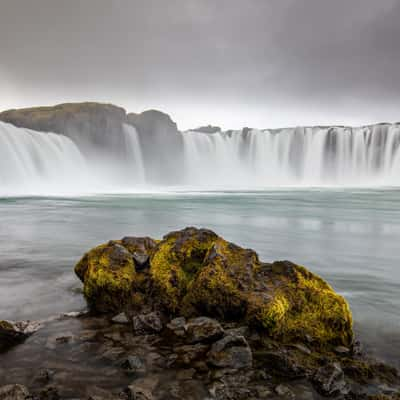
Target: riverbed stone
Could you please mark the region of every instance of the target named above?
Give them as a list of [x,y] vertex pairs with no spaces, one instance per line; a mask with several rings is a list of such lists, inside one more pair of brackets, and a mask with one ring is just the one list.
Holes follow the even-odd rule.
[[246,340],[243,336],[229,334],[213,344],[207,356],[208,362],[215,367],[237,369],[250,368],[252,365],[252,352]]
[[22,321],[16,322],[12,321],[0,320],[0,351],[3,351],[13,346],[22,342],[26,339],[31,335],[41,328],[42,324],[40,322],[32,321]]
[[348,393],[348,388],[345,379],[344,373],[339,363],[335,362],[321,367],[319,368],[313,378],[314,383],[318,391],[323,394],[328,396],[340,394],[344,394]]
[[205,317],[198,317],[189,320],[185,326],[186,334],[186,339],[188,343],[207,342],[211,342],[218,339],[222,337],[224,331],[220,323],[216,320],[211,318]]
[[25,386],[18,384],[9,384],[11,385],[7,385],[0,387],[0,400],[26,400],[29,396],[30,394],[28,390]]

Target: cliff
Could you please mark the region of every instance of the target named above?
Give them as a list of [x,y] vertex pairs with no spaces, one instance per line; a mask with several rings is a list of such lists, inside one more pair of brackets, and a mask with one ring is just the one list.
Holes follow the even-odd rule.
[[89,102],[83,103],[69,103],[46,107],[39,107],[9,110],[0,113],[0,120],[10,123],[16,126],[46,132],[55,132],[69,137],[77,143],[84,150],[90,150],[107,149],[111,151],[116,151],[122,147],[122,123],[126,121],[126,114],[124,109],[110,104],[105,104]]

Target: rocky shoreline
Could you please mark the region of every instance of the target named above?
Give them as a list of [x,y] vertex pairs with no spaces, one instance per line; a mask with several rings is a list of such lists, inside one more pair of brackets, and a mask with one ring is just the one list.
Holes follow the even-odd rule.
[[147,400],[170,399],[325,399],[400,399],[400,376],[396,369],[367,357],[354,337],[349,309],[345,300],[320,278],[298,265],[288,262],[262,263],[251,249],[243,249],[204,229],[187,228],[167,235],[161,240],[131,237],[107,243],[89,251],[76,266],[75,271],[84,284],[84,293],[89,306],[89,312],[65,315],[40,323],[21,324],[0,323],[0,343],[3,351],[0,360],[0,400],[33,398],[42,399],[74,398]]

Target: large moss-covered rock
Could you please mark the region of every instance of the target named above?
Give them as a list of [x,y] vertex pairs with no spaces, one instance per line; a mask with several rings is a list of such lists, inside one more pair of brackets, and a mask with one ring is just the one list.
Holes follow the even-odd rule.
[[136,272],[136,263],[134,258],[139,254],[145,254],[155,247],[155,242],[149,238],[135,238],[125,238],[120,241],[112,241],[94,248],[84,255],[75,267],[75,271],[78,276],[84,283],[84,294],[90,307],[99,312],[117,312],[123,310],[128,306],[141,305],[143,301],[142,291],[146,278],[145,274]]
[[207,315],[225,321],[242,321],[275,339],[288,343],[300,340],[312,341],[317,345],[350,345],[353,338],[351,313],[346,301],[323,280],[303,267],[287,261],[268,263],[261,262],[253,250],[242,248],[223,239],[210,230],[191,228],[169,233],[158,243],[148,238],[146,244],[142,238],[141,252],[149,256],[148,268],[139,270],[135,264],[136,242],[141,239],[116,241],[97,247],[86,254],[76,267],[76,272],[84,283],[84,292],[90,306],[98,311],[116,311],[131,306],[158,309],[172,316],[182,315],[188,317]]

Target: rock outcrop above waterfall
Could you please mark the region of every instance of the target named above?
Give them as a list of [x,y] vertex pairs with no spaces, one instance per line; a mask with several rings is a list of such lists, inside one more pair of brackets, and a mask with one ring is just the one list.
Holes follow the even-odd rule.
[[148,110],[139,114],[131,113],[127,114],[127,120],[129,124],[135,127],[139,134],[142,147],[143,156],[147,163],[146,176],[153,182],[176,183],[177,178],[179,181],[179,173],[182,169],[182,147],[183,145],[182,138],[175,123],[168,114],[155,110]]
[[203,126],[193,129],[192,130],[192,131],[204,133],[211,134],[217,133],[222,131],[220,127],[216,126],[208,125],[207,126]]
[[0,113],[0,120],[10,123],[16,126],[46,132],[52,132],[62,134],[69,137],[82,147],[88,149],[94,147],[98,149],[106,149],[109,151],[116,151],[123,147],[122,123],[126,121],[126,114],[124,109],[110,104],[105,104],[90,102],[83,103],[69,103],[46,107],[38,107],[10,110]]

